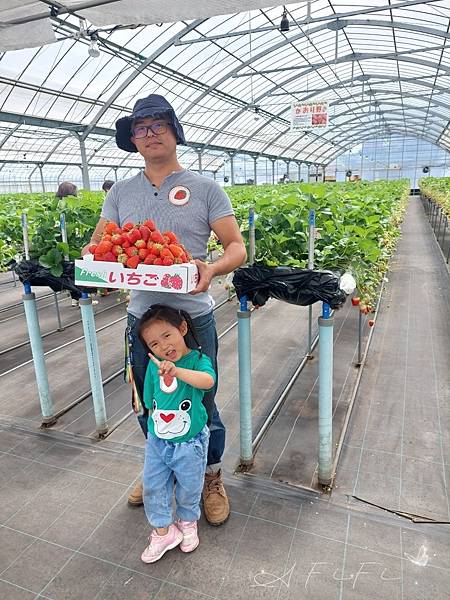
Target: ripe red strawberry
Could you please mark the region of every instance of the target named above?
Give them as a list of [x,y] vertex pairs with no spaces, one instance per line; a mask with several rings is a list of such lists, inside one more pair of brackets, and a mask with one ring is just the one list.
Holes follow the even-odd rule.
[[118,245],[114,245],[112,249],[112,252],[116,257],[123,253],[123,249],[122,246]]
[[118,227],[118,225],[114,222],[108,222],[105,227],[104,230],[107,234],[112,234]]
[[171,244],[175,244],[178,243],[178,240],[175,234],[171,231],[166,231],[162,233],[164,234],[163,235],[168,237],[170,241]]
[[141,232],[142,239],[146,242],[149,240],[151,232],[149,228],[144,225],[141,225],[139,228],[140,234]]
[[174,260],[168,257],[164,256],[163,259],[163,265],[166,266],[170,266],[174,264]]
[[143,249],[147,247],[146,243],[143,239],[139,239],[133,244],[139,249]]
[[174,257],[179,257],[184,253],[182,249],[176,244],[173,243],[169,245],[169,249]]
[[353,306],[358,306],[360,303],[360,298],[358,297],[353,297],[351,300]]
[[133,228],[128,234],[128,239],[133,243],[134,243],[138,240],[141,239],[141,235],[140,231],[136,228]]
[[148,218],[145,222],[144,220],[143,226],[147,227],[150,231],[152,231],[156,230],[156,226],[153,220],[149,219]]
[[162,279],[161,282],[161,286],[166,288],[170,288],[171,287],[170,284],[171,275],[169,274],[165,274]]
[[149,252],[149,250],[148,249],[144,247],[145,248],[140,248],[138,252],[138,255],[141,260],[144,260],[147,256]]
[[155,255],[155,256],[159,256],[163,248],[163,246],[162,245],[157,243],[153,243],[153,245],[151,249],[150,248],[151,253]]
[[131,243],[128,239],[124,239],[124,240],[121,245],[125,249],[131,247],[132,244]]
[[160,267],[163,263],[162,259],[160,257],[156,257],[153,264],[156,265],[160,265]]
[[160,244],[164,244],[164,239],[160,231],[156,230],[151,232],[151,237],[152,241],[153,241]]
[[122,226],[122,230],[127,232],[131,231],[134,227],[134,224],[132,223],[126,223]]
[[156,257],[153,254],[149,253],[144,260],[144,264],[147,265],[155,264],[154,263],[154,261]]
[[109,241],[101,241],[97,246],[96,250],[95,251],[96,254],[103,255],[112,250],[113,244]]
[[183,282],[181,277],[179,277],[181,276],[177,274],[173,276],[172,276],[170,281],[171,283],[171,287],[178,290],[182,289],[183,285]]
[[124,237],[121,234],[115,233],[111,236],[111,242],[115,245],[119,245],[124,241]]
[[125,253],[126,253],[128,257],[130,257],[138,255],[139,250],[134,246],[132,246],[130,247],[125,249]]
[[128,258],[126,265],[127,267],[135,269],[139,263],[140,260],[138,255],[136,255]]
[[117,258],[116,255],[111,252],[107,252],[103,257],[104,260],[108,262],[117,262]]
[[88,249],[89,253],[94,254],[96,250],[97,246],[96,244],[91,244]]
[[160,255],[163,257],[169,258],[173,260],[174,256],[170,250],[170,249],[165,247],[161,250]]
[[103,234],[102,237],[101,241],[111,241],[111,237],[113,237],[109,234]]

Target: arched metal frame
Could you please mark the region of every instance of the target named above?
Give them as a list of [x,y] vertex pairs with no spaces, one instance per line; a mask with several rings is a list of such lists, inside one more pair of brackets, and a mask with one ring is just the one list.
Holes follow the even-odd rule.
[[[345,13],[340,13],[337,0],[318,0],[312,6],[313,16],[307,23],[305,3],[289,9],[291,28],[286,34],[277,30],[280,12],[277,8],[183,23],[135,28],[132,32],[100,32],[104,62],[95,64],[86,55],[88,39],[73,39],[60,42],[58,52],[45,49],[13,53],[23,59],[14,79],[8,78],[2,68],[4,61],[10,67],[9,52],[0,56],[0,80],[7,90],[0,94],[0,110],[13,105],[15,98],[27,98],[23,113],[45,119],[55,112],[63,114],[61,138],[48,147],[49,138],[33,142],[35,150],[41,148],[48,162],[60,163],[60,148],[71,138],[63,124],[78,121],[80,140],[89,140],[88,165],[94,166],[99,152],[104,152],[112,168],[133,168],[129,158],[115,149],[113,143],[98,134],[99,129],[110,131],[114,120],[129,111],[137,98],[148,92],[161,90],[170,100],[193,139],[192,158],[199,151],[246,153],[251,156],[324,165],[369,135],[405,131],[447,148],[442,138],[450,118],[450,91],[438,79],[450,74],[444,55],[450,34],[442,0],[414,1],[374,7],[355,6]],[[291,133],[289,121],[290,101],[300,101],[326,97],[334,112],[329,130],[323,132]],[[13,146],[17,152],[25,125],[16,124],[0,140],[0,162],[4,161]],[[78,29],[77,21],[71,16],[54,20],[57,33],[62,36],[73,35]],[[53,55],[53,68],[46,72],[38,85],[31,80],[48,53]],[[202,169],[217,170],[215,158],[202,155]],[[78,77],[84,82],[78,95],[68,87]],[[56,79],[67,68],[68,76],[63,86],[55,86]],[[276,106],[277,97],[286,102],[279,111]],[[249,55],[249,39],[253,41],[254,53]],[[364,44],[358,39],[362,31],[366,32]],[[392,46],[389,36],[394,40],[395,52],[385,48]],[[79,74],[90,69],[92,78]],[[241,22],[249,20],[245,29]]]

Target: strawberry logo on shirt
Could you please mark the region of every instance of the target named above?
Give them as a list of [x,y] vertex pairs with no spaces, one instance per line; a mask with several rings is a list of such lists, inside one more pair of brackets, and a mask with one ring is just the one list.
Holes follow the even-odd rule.
[[169,201],[176,206],[181,206],[187,204],[190,198],[190,193],[189,189],[183,186],[176,186],[170,190],[169,195]]

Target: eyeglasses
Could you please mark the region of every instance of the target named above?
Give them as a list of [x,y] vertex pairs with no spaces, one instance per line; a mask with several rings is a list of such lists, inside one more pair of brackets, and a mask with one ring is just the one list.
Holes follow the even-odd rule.
[[167,132],[167,127],[168,127],[167,123],[163,122],[158,122],[147,126],[145,125],[140,125],[136,127],[132,130],[132,134],[134,138],[139,139],[144,138],[148,136],[148,132],[151,131],[152,134],[157,135],[163,134]]

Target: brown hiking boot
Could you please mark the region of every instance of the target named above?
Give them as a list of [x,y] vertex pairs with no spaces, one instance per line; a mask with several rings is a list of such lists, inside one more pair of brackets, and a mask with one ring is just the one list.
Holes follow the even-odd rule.
[[202,496],[203,500],[204,514],[207,521],[214,526],[218,526],[222,524],[228,519],[230,511],[228,498],[221,477],[221,473],[220,469],[217,473],[211,474],[206,473],[205,476],[203,491]]
[[128,503],[133,506],[139,506],[143,504],[143,487],[142,482],[140,479],[136,484],[134,488],[128,497]]

